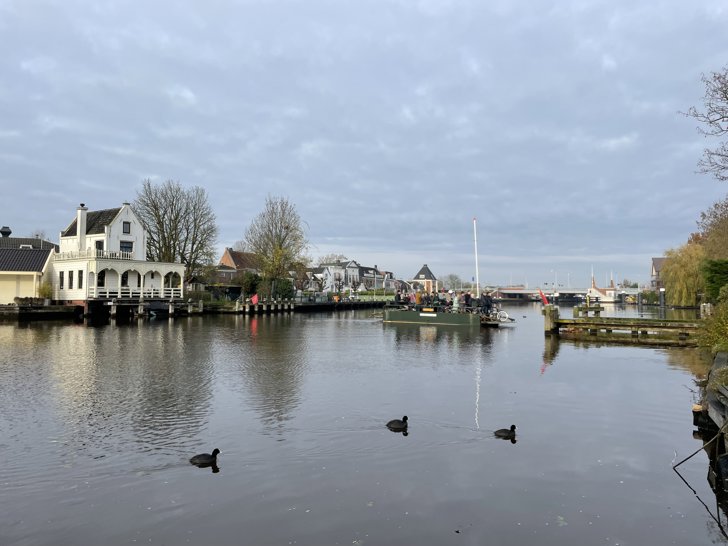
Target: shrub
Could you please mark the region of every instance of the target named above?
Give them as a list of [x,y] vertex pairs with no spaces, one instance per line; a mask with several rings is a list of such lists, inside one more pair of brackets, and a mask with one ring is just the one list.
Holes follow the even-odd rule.
[[703,326],[698,336],[698,342],[700,346],[710,349],[713,353],[728,350],[728,303],[717,304],[710,316],[705,319]]

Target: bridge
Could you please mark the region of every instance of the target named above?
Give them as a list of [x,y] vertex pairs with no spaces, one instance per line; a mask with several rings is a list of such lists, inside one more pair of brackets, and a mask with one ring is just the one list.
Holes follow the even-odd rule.
[[[615,298],[610,298],[600,297],[594,293],[594,289],[586,288],[560,287],[555,288],[549,287],[540,290],[550,302],[572,302],[585,300],[587,295],[591,292],[591,299],[605,303],[616,302],[623,302],[631,298],[637,299],[637,295],[641,292],[639,288],[611,288],[606,289],[615,292]],[[491,291],[494,298],[504,301],[517,301],[521,302],[532,301],[541,301],[539,288],[513,287],[488,287],[484,290]]]

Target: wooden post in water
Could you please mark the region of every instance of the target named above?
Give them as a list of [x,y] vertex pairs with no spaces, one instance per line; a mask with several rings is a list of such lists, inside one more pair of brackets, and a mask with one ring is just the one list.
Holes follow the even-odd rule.
[[558,326],[557,321],[559,317],[559,313],[557,308],[552,304],[544,306],[542,313],[544,316],[544,330],[546,335],[558,335]]

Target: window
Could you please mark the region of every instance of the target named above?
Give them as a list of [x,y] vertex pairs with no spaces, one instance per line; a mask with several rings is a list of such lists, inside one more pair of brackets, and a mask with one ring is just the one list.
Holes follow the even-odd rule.
[[83,272],[82,270],[78,270],[78,288],[81,289],[83,288]]
[[105,287],[105,271],[100,271],[97,275],[97,287]]
[[125,252],[132,253],[133,251],[133,242],[129,241],[120,241],[120,250],[121,252]]
[[59,273],[59,289],[63,290],[64,288],[64,272],[62,271],[60,272]]
[[124,221],[123,224],[123,233],[126,234],[130,234],[131,232],[131,223],[126,221]]
[[121,278],[121,286],[124,287],[128,287],[128,272],[123,272]]
[[101,251],[105,250],[104,249],[104,243],[102,240],[99,240],[95,241],[95,249]]
[[69,271],[68,274],[68,287],[69,289],[73,289],[73,271]]

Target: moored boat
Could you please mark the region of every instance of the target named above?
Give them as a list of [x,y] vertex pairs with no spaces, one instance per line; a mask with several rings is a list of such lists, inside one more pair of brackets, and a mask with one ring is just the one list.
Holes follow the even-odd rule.
[[480,314],[468,312],[452,312],[441,307],[427,306],[417,306],[414,308],[409,308],[401,306],[385,307],[383,313],[383,322],[388,323],[417,324],[450,325],[455,326],[480,326],[481,322]]

